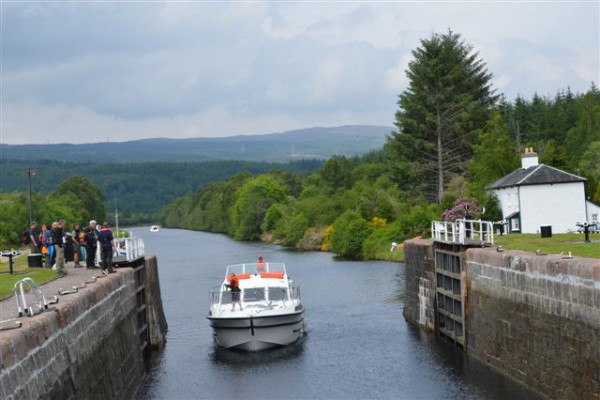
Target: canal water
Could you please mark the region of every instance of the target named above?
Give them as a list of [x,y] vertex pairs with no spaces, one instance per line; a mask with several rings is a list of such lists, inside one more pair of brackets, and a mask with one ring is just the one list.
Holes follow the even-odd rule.
[[[157,233],[150,233],[148,228],[136,228],[133,233],[144,238],[147,253],[157,255],[163,304],[169,326],[166,348],[154,357],[150,372],[140,387],[137,396],[138,400],[161,399],[505,399],[536,398],[533,394],[464,354],[456,345],[409,325],[402,316],[405,270],[402,264],[383,262],[354,262],[337,260],[328,253],[288,251],[278,246],[234,241],[223,235],[181,230],[164,229]],[[210,326],[206,317],[209,307],[208,292],[222,283],[227,264],[255,261],[259,255],[271,262],[285,262],[290,277],[300,285],[308,324],[308,334],[293,346],[256,353],[246,353],[221,349],[214,345]]]

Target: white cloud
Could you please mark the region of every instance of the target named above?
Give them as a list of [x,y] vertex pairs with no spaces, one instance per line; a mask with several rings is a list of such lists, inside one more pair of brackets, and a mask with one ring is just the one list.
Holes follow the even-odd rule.
[[420,40],[451,28],[478,52],[494,77],[494,86],[510,100],[518,94],[528,97],[534,93],[551,94],[568,87],[579,93],[588,89],[591,81],[600,82],[600,23],[598,2],[335,2],[165,2],[141,3],[86,2],[2,3],[2,140],[6,143],[50,141],[93,141],[94,137],[122,140],[156,136],[183,137],[264,133],[318,125],[329,126],[352,123],[391,125],[398,94],[408,86],[405,71]]

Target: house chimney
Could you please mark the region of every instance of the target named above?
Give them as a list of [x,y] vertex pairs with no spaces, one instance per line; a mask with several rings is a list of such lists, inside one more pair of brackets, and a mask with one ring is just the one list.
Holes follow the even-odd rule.
[[538,154],[533,151],[533,147],[526,147],[524,152],[522,156],[522,169],[526,169],[530,167],[539,165]]

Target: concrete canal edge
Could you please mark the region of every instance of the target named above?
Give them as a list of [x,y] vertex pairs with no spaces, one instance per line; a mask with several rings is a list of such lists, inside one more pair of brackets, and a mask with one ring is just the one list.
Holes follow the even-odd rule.
[[158,348],[164,345],[167,325],[162,306],[156,257],[145,257],[119,269],[117,273],[98,280],[75,293],[60,297],[60,302],[52,306],[50,310],[29,318],[21,318],[23,324],[22,328],[0,332],[0,399],[27,399],[50,398],[70,399],[89,398],[132,398],[145,374],[151,348]]
[[542,255],[521,251],[499,251],[495,248],[484,248],[442,244],[428,240],[405,241],[406,286],[404,316],[408,322],[446,337],[460,345],[470,355],[547,398],[558,399],[584,398],[589,399],[600,399],[600,259],[564,258],[559,255]]

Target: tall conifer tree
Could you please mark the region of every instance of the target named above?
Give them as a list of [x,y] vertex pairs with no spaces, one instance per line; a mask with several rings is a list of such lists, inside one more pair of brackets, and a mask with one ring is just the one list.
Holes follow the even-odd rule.
[[387,149],[390,156],[394,177],[399,184],[419,188],[429,201],[441,202],[447,184],[453,176],[465,174],[473,152],[472,147],[477,139],[477,131],[485,125],[490,107],[495,104],[497,97],[491,87],[492,74],[487,72],[484,63],[461,38],[459,34],[450,31],[446,34],[433,34],[431,38],[421,41],[421,45],[412,52],[414,58],[406,72],[409,79],[409,86],[399,97],[395,126],[399,129],[388,138]]

